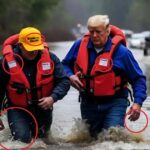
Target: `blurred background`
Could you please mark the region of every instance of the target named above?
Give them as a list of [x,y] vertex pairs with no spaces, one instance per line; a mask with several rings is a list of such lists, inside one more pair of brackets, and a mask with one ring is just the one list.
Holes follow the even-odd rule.
[[[62,60],[65,56],[72,44],[74,40],[82,36],[87,31],[86,26],[87,19],[91,16],[98,14],[109,15],[111,24],[115,25],[121,28],[126,35],[128,47],[131,48],[133,54],[139,63],[147,78],[148,96],[147,100],[143,103],[143,108],[150,117],[150,50],[150,21],[149,17],[150,11],[150,0],[77,0],[0,0],[0,46],[7,37],[17,33],[24,27],[31,26],[39,28],[46,38],[51,50]],[[124,130],[116,128],[108,131],[108,133],[103,134],[98,141],[91,143],[88,141],[89,137],[87,134],[87,129],[81,120],[80,111],[80,104],[78,101],[78,93],[75,89],[71,88],[65,98],[54,105],[54,120],[52,126],[52,134],[49,138],[51,145],[45,144],[41,141],[36,140],[35,144],[33,145],[33,149],[58,150],[97,150],[102,149],[113,150],[150,149],[150,124],[145,131],[137,135],[128,136],[128,132],[124,132]],[[18,142],[14,143],[11,138],[9,130],[7,126],[6,130],[0,131],[0,143],[1,143],[13,149],[23,147],[23,144]],[[145,119],[141,119],[130,126],[141,128],[145,123]],[[58,144],[56,144],[53,138],[55,138]]]
[[97,14],[105,14],[109,15],[111,23],[118,26],[123,29],[128,30],[132,32],[141,32],[150,30],[150,21],[149,17],[150,7],[150,0],[123,0],[125,1],[117,0],[58,0],[12,0],[14,1],[8,0],[0,0],[0,39],[1,45],[5,38],[11,35],[19,32],[22,27],[30,26],[34,26],[39,28],[47,38],[47,41],[68,41],[73,40],[78,37],[80,33],[84,32],[87,20],[89,16]]

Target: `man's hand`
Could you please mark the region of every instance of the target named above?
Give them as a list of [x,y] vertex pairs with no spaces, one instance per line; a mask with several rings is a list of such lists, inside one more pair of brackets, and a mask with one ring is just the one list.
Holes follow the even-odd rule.
[[80,91],[83,87],[83,83],[81,82],[79,78],[80,72],[77,73],[77,74],[70,76],[71,85],[75,88]]
[[45,110],[52,108],[54,101],[52,97],[44,97],[40,99],[39,100],[38,106],[39,106]]
[[0,131],[4,129],[5,128],[3,123],[1,119],[0,120]]
[[132,104],[131,109],[129,115],[130,115],[129,120],[132,121],[136,121],[140,116],[141,105],[137,103],[133,103],[133,106]]

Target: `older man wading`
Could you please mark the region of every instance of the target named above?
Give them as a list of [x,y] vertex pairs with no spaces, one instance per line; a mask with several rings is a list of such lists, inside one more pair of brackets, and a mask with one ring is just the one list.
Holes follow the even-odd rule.
[[64,67],[67,74],[70,79],[72,86],[78,90],[80,94],[81,109],[81,113],[82,119],[86,120],[89,125],[89,129],[91,136],[96,137],[99,132],[103,129],[107,129],[113,126],[124,126],[124,118],[126,111],[128,103],[128,90],[127,85],[129,82],[132,86],[134,99],[134,102],[131,108],[132,110],[129,118],[132,122],[139,118],[139,112],[143,102],[146,98],[146,80],[141,69],[138,64],[131,52],[125,45],[125,41],[124,36],[120,29],[116,27],[110,25],[108,15],[96,15],[89,18],[87,22],[87,26],[89,33],[85,34],[82,39],[76,40],[68,53],[64,59],[63,62]]

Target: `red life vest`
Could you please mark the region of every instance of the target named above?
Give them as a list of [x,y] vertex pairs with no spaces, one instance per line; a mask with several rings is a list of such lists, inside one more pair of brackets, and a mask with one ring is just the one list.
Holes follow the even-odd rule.
[[113,63],[112,56],[118,45],[120,43],[126,44],[125,39],[125,37],[118,27],[111,26],[111,36],[113,36],[112,39],[112,46],[110,51],[109,52],[105,52],[101,54],[97,57],[90,73],[90,76],[87,77],[88,63],[88,51],[87,47],[90,37],[89,33],[85,35],[82,40],[74,67],[74,69],[75,73],[80,72],[79,77],[81,80],[83,84],[85,89],[87,88],[86,85],[87,84],[86,79],[89,78],[90,80],[90,91],[92,91],[95,97],[96,96],[111,96],[115,95],[116,91],[120,90],[123,86],[122,84],[126,85],[127,84],[123,83],[123,80],[121,76],[116,75],[112,68],[113,67]]
[[[23,67],[17,62],[16,57],[13,52],[12,47],[11,45],[15,43],[16,41],[16,39],[11,39],[11,37],[10,37],[5,41],[8,41],[8,39],[11,41],[4,45],[3,53],[5,62],[7,62],[9,69],[10,78],[6,88],[7,90],[7,95],[10,100],[12,104],[23,107],[27,107],[28,105],[28,101],[32,101],[31,90],[32,90],[26,76],[25,75],[21,67]],[[53,77],[54,71],[54,64],[50,57],[48,49],[48,47],[44,47],[46,48],[40,52],[42,52],[41,57],[38,61],[37,66],[36,80],[36,84],[37,96],[39,100],[40,98],[50,96],[54,86],[54,80],[53,82],[54,75]],[[22,90],[20,93],[19,90]],[[19,37],[17,36],[16,36],[17,38]]]

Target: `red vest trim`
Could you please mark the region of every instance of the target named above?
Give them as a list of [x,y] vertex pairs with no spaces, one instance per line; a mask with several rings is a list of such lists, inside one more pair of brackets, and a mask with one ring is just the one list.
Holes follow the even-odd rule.
[[[7,85],[7,95],[10,100],[12,104],[23,107],[27,107],[28,105],[28,101],[32,100],[31,93],[30,94],[31,89],[30,85],[24,73],[21,68],[20,64],[16,61],[11,45],[8,45],[6,44],[3,50],[3,54],[6,61],[8,65],[10,74],[10,79]],[[41,99],[39,98],[50,96],[54,86],[54,80],[53,82],[54,75],[53,77],[54,69],[54,64],[50,57],[49,52],[47,48],[45,48],[42,52],[41,57],[37,64],[37,70],[36,81],[37,95],[38,99]],[[20,94],[18,90],[15,86],[15,85],[20,86],[20,90],[22,88],[24,88]]]
[[[124,35],[122,36],[121,34],[122,32],[119,34],[116,34],[119,32],[117,28],[117,31],[115,35],[115,28],[113,28],[112,46],[110,51],[109,52],[105,52],[97,57],[95,61],[95,63],[91,71],[90,76],[91,76],[90,83],[90,90],[93,91],[94,95],[97,96],[111,96],[115,94],[117,90],[119,90],[122,86],[122,81],[121,76],[116,76],[114,71],[112,70],[113,64],[112,56],[118,45],[118,44],[122,42],[124,45],[125,43]],[[87,45],[90,38],[89,34],[86,34],[83,38],[81,42],[81,43],[78,54],[75,64],[74,69],[75,73],[76,73],[80,71],[82,75],[80,77],[84,85],[84,88],[86,88],[86,81],[85,81],[87,73],[88,65],[88,52]]]

